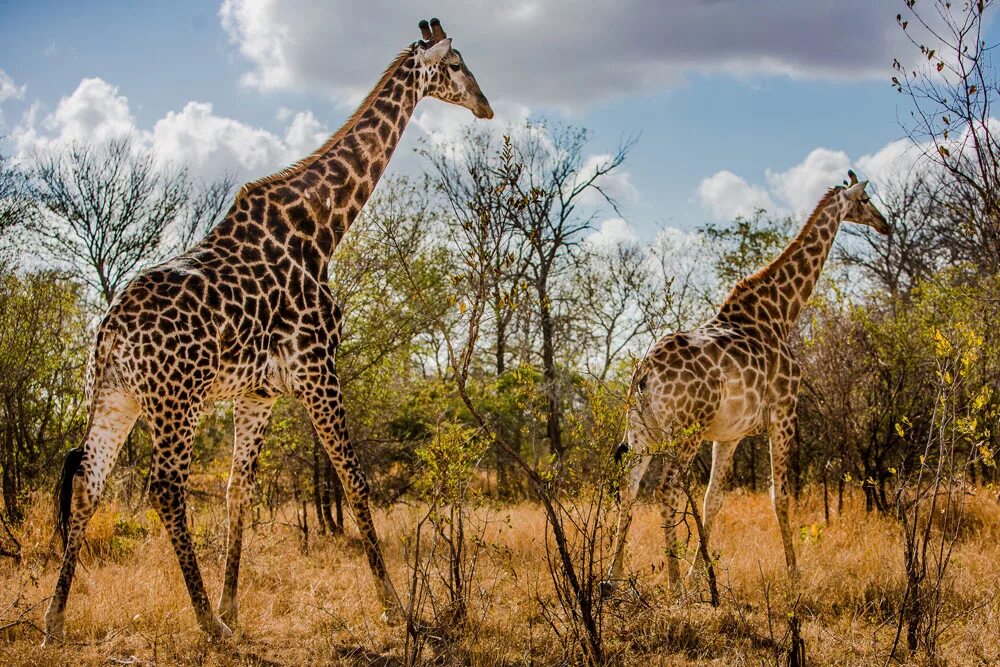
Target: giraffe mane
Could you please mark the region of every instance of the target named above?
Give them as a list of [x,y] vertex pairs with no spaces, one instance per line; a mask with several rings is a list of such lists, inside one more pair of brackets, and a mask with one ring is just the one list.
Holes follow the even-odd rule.
[[416,44],[412,44],[400,52],[383,72],[378,81],[356,110],[336,132],[328,138],[326,142],[310,154],[305,157],[278,171],[243,185],[238,193],[237,198],[246,194],[255,187],[270,184],[298,173],[306,169],[340,142],[372,106],[385,85],[395,74],[405,61],[413,54]]
[[778,256],[766,265],[752,274],[741,279],[735,286],[725,301],[728,301],[749,291],[756,285],[762,282],[771,276],[785,263],[788,258],[800,248],[803,242],[802,240],[815,226],[820,213],[830,202],[834,195],[841,190],[843,186],[833,186],[827,190],[816,206],[797,236],[788,244]]

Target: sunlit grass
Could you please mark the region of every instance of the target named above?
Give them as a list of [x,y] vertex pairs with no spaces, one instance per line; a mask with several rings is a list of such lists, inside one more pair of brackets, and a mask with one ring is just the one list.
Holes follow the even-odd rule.
[[[22,566],[0,562],[0,610],[21,595],[26,621],[0,635],[0,665],[121,664],[282,664],[395,662],[403,658],[404,628],[383,625],[362,547],[349,520],[346,535],[334,538],[312,535],[305,551],[289,510],[270,521],[265,514],[246,541],[240,586],[241,625],[234,639],[213,644],[198,629],[170,544],[153,512],[125,513],[123,505],[109,500],[94,519],[66,615],[67,645],[40,649],[42,617],[59,565],[50,552],[51,521],[48,506],[35,502],[20,535],[25,550]],[[713,536],[722,588],[722,607],[711,609],[697,583],[683,600],[667,595],[659,511],[652,503],[638,508],[629,546],[629,567],[637,576],[641,600],[625,592],[609,607],[604,626],[609,655],[627,664],[755,664],[773,661],[773,645],[786,630],[785,614],[797,598],[810,664],[860,665],[883,659],[894,635],[894,611],[903,587],[899,527],[891,518],[865,514],[862,498],[849,496],[843,513],[824,526],[821,496],[811,492],[795,503],[794,524],[802,530],[797,546],[802,575],[797,589],[786,579],[779,535],[767,494],[729,493]],[[443,663],[502,664],[561,663],[562,647],[540,611],[539,600],[552,600],[544,548],[545,520],[537,505],[477,509],[477,521],[489,521],[484,540],[495,548],[483,553],[468,630],[455,634],[451,645],[425,649],[428,661],[437,650]],[[969,500],[969,529],[956,547],[946,602],[950,621],[941,641],[942,656],[951,664],[996,664],[1000,657],[994,632],[1000,623],[997,564],[1000,560],[1000,512],[992,496],[984,493]],[[224,557],[224,508],[218,501],[197,502],[193,524],[202,570],[214,601],[220,591]],[[394,581],[402,595],[407,588],[404,541],[416,524],[422,508],[399,504],[376,515]],[[10,608],[0,622],[6,624],[21,613]]]

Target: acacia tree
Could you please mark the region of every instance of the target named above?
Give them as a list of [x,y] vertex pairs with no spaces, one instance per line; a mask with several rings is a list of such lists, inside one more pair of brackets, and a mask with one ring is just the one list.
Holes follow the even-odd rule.
[[47,254],[75,278],[93,290],[108,305],[119,290],[144,266],[176,252],[190,243],[224,211],[229,201],[233,182],[229,177],[201,186],[195,185],[186,170],[161,166],[152,152],[136,145],[128,137],[101,144],[77,143],[63,150],[47,152],[36,156],[35,193],[41,209],[40,215],[33,217],[30,227]]

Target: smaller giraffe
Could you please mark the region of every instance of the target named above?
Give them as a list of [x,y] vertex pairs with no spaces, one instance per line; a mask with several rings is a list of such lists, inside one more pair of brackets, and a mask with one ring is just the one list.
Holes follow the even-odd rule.
[[706,548],[713,522],[722,504],[721,489],[730,470],[733,453],[742,438],[763,429],[769,435],[772,477],[771,494],[790,576],[796,576],[796,563],[788,515],[788,458],[796,427],[796,405],[801,371],[789,345],[788,336],[813,290],[842,220],[867,225],[886,235],[891,228],[865,192],[867,181],[860,182],[851,170],[849,183],[829,189],[794,240],[769,265],[738,283],[712,319],[693,330],[666,335],[653,346],[636,371],[633,381],[635,394],[627,416],[626,439],[615,449],[616,460],[630,454],[631,470],[624,476],[620,492],[621,506],[613,561],[609,583],[621,578],[623,552],[638,487],[654,452],[665,454],[664,472],[660,488],[667,545],[667,565],[670,588],[679,591],[679,529],[687,501],[682,479],[705,439],[713,441],[712,468],[704,502],[703,523]]

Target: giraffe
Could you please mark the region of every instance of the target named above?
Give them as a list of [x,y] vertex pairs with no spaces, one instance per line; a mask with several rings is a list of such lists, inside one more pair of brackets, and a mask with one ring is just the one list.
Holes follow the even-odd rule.
[[[386,569],[369,508],[369,487],[349,439],[335,361],[341,330],[341,315],[328,283],[328,263],[341,237],[347,232],[381,176],[417,103],[426,96],[468,108],[477,118],[490,119],[494,113],[474,77],[436,19],[419,22],[422,38],[399,53],[355,113],[321,148],[294,165],[242,187],[226,217],[188,252],[141,273],[114,299],[98,328],[87,369],[88,425],[83,445],[67,453],[56,506],[65,550],[55,591],[45,616],[46,642],[64,638],[64,611],[85,530],[125,438],[140,415],[148,422],[153,441],[149,494],[174,547],[199,626],[213,637],[229,637],[238,615],[237,586],[242,541],[256,462],[273,404],[280,395],[292,394],[301,400],[342,481],[360,532],[383,610],[390,618],[401,610]],[[228,530],[225,575],[218,615],[210,607],[186,521],[186,492],[194,431],[205,404],[232,398],[236,441],[227,493]]]
[[867,225],[886,235],[891,228],[865,192],[868,181],[859,182],[853,171],[848,171],[850,182],[829,189],[798,234],[771,264],[738,282],[713,319],[690,331],[667,335],[652,346],[635,372],[624,441],[614,451],[619,462],[628,456],[631,468],[623,477],[619,494],[620,512],[608,584],[621,578],[623,553],[638,487],[654,453],[664,453],[665,469],[659,489],[667,544],[667,570],[671,591],[680,590],[678,534],[687,497],[681,481],[704,440],[713,441],[711,474],[704,500],[703,524],[706,547],[712,524],[722,504],[722,487],[731,467],[733,454],[741,438],[764,429],[769,436],[772,474],[771,494],[789,574],[794,578],[797,571],[788,515],[788,455],[796,427],[796,405],[801,371],[789,345],[788,337],[813,290],[842,220]]

